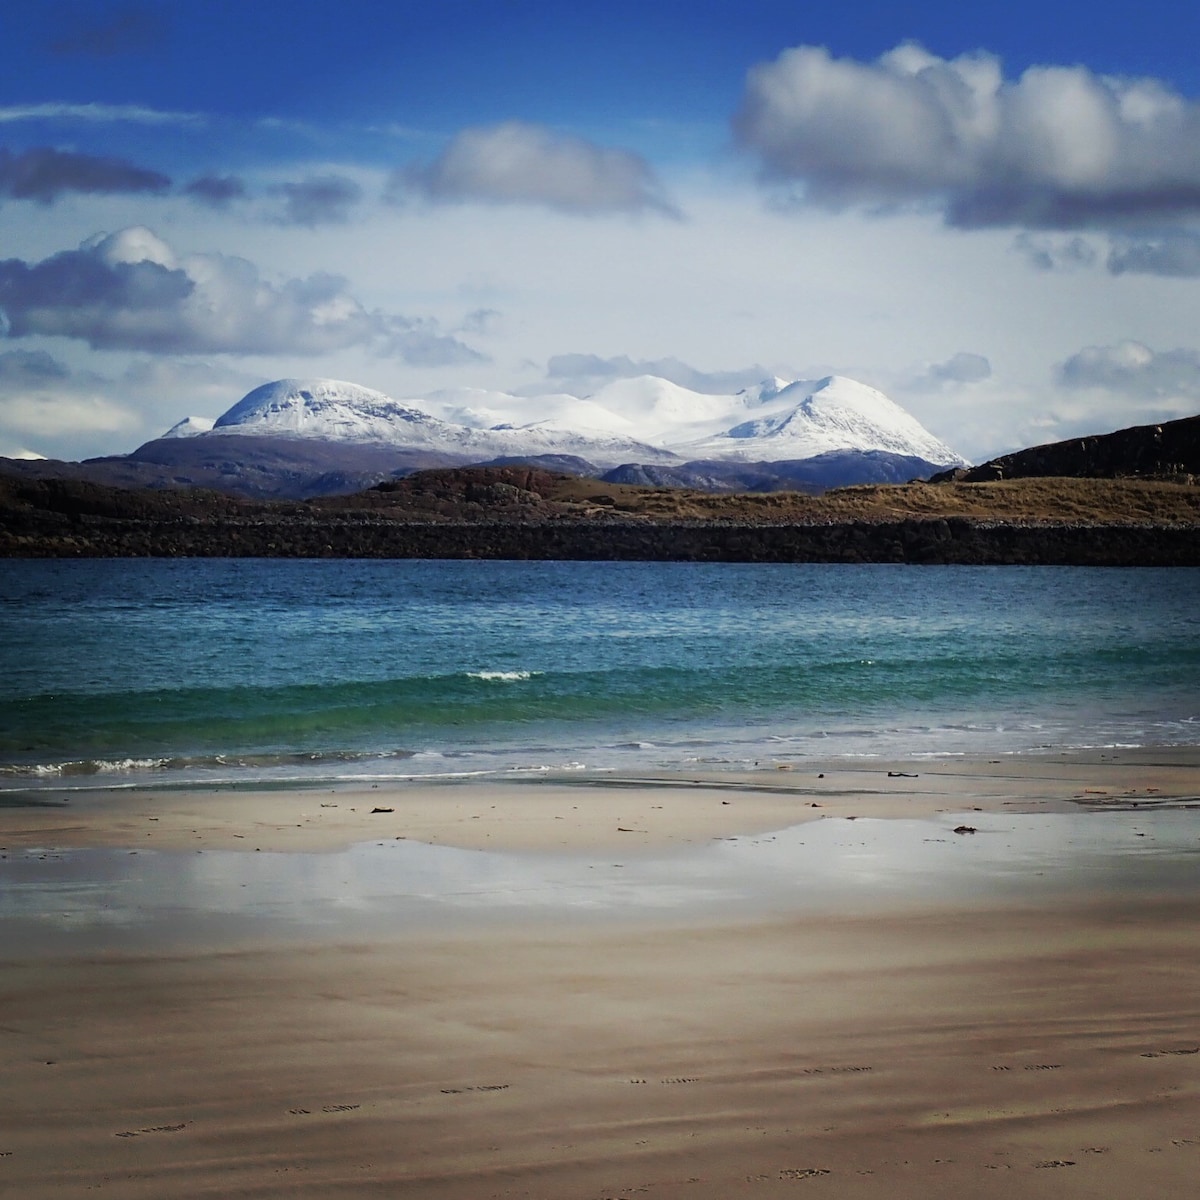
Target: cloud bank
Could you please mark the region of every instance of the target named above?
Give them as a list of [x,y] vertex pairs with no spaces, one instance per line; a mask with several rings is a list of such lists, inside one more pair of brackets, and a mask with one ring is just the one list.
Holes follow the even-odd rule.
[[277,283],[262,278],[253,263],[241,258],[215,254],[177,256],[169,245],[144,226],[87,239],[77,250],[64,251],[34,264],[17,259],[0,260],[0,335],[15,338],[37,335],[77,339],[101,350],[135,350],[158,354],[280,354],[313,356],[358,345],[423,366],[483,361],[482,355],[451,336],[440,333],[434,321],[366,310],[349,292],[346,279],[325,272]]
[[399,169],[391,181],[390,196],[397,200],[412,196],[434,203],[530,204],[544,206],[567,214],[590,216],[617,213],[654,212],[672,217],[679,217],[645,159],[627,150],[596,145],[588,140],[517,120],[494,125],[461,130],[433,161]]
[[1155,80],[1102,77],[1081,66],[1032,66],[1016,80],[1004,80],[999,59],[983,52],[946,60],[908,42],[870,62],[833,58],[825,48],[802,45],[750,70],[734,128],[738,143],[757,158],[767,181],[801,184],[804,200],[834,207],[924,204],[940,209],[948,225],[959,227],[1017,226],[1052,229],[1100,227],[1200,215],[1200,106]]

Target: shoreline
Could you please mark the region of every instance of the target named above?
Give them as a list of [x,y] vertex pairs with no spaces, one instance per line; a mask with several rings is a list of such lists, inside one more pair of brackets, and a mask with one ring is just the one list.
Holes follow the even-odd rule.
[[953,759],[804,761],[755,770],[518,777],[460,782],[332,783],[256,789],[253,785],[63,789],[0,792],[0,849],[106,847],[327,852],[383,837],[464,848],[546,852],[598,849],[638,852],[738,835],[767,833],[824,817],[923,818],[949,811],[1065,812],[1200,803],[1200,746],[1171,746]]

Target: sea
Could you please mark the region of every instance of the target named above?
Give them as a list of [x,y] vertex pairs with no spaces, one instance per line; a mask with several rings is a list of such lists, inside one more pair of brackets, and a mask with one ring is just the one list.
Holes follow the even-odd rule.
[[0,564],[0,793],[45,789],[297,785],[738,770],[848,758],[897,760],[1200,743],[1200,570],[872,565],[186,559],[182,560],[8,560]]

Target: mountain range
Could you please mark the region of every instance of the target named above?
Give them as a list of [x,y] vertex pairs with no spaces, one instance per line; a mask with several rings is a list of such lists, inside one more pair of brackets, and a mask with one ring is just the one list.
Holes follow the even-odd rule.
[[350,491],[421,468],[519,462],[615,482],[695,487],[713,491],[798,489],[812,491],[853,483],[902,481],[965,465],[965,460],[880,391],[839,375],[813,381],[768,380],[732,395],[702,394],[655,376],[618,379],[586,398],[558,392],[528,396],[464,388],[436,392],[417,400],[399,400],[353,383],[326,379],[283,379],[256,388],[214,421],[190,416],[128,455],[88,461],[87,477],[104,482],[205,485],[252,495],[315,495]]

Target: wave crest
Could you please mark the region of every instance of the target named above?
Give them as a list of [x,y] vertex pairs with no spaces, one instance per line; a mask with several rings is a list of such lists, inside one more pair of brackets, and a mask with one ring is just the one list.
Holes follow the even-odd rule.
[[522,670],[498,671],[483,670],[476,672],[467,672],[467,677],[487,682],[519,682],[528,680],[536,676],[541,676],[545,672]]

